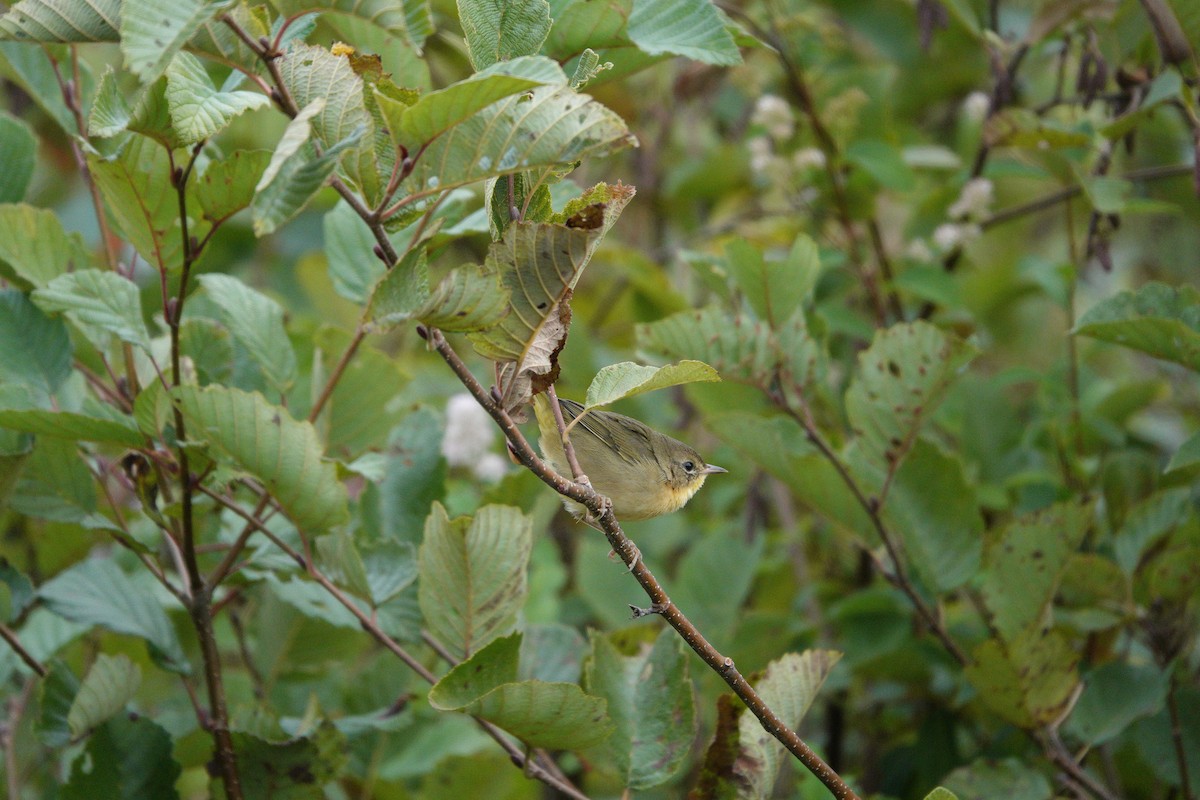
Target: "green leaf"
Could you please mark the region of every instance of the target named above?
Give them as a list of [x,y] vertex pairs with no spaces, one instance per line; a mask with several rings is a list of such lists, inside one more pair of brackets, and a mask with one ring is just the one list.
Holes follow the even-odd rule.
[[466,265],[451,271],[431,292],[425,258],[425,248],[417,248],[389,270],[373,289],[368,310],[368,317],[374,330],[389,330],[397,325],[416,320],[444,330],[466,332],[486,330],[501,320],[508,311],[511,289],[501,282],[501,273],[490,263],[484,266]]
[[1056,795],[1049,782],[1041,772],[1030,768],[1028,763],[1016,758],[1008,758],[997,761],[993,758],[981,758],[968,765],[957,768],[944,778],[943,782],[959,800],[991,800],[1002,797],[1008,800],[1050,800]]
[[411,543],[391,540],[384,540],[363,545],[360,550],[369,595],[376,607],[382,606],[401,594],[416,581],[419,573],[418,559],[416,549]]
[[1174,362],[1200,372],[1200,290],[1190,286],[1171,287],[1161,283],[1149,282],[1135,292],[1122,292],[1095,305],[1081,317],[1073,333],[1128,347],[1158,358]]
[[607,711],[615,726],[613,734],[605,744],[624,786],[634,790],[650,788],[668,780],[679,770],[690,750],[695,733],[695,710],[693,704],[693,684],[688,674],[688,657],[682,642],[672,629],[664,629],[649,648],[643,647],[632,653],[618,651],[611,637],[590,632],[591,653],[586,670],[588,691],[607,702]]
[[400,37],[419,50],[427,37],[434,31],[427,0],[320,0],[276,0],[271,4],[283,15],[289,17],[297,16],[305,12],[316,12],[343,15],[360,19]]
[[884,188],[902,192],[912,190],[916,183],[915,175],[904,159],[901,149],[897,146],[880,140],[870,139],[853,141],[847,148],[845,154],[846,160],[862,169]]
[[342,771],[349,756],[346,737],[327,719],[310,735],[284,741],[269,741],[242,731],[233,731],[232,736],[244,796],[248,798],[268,798],[275,800],[315,800],[324,796],[323,787],[334,781]]
[[[73,113],[65,104],[55,71],[55,65],[46,49],[13,42],[0,41],[0,73],[16,84],[53,119],[68,137],[80,134]],[[92,77],[86,62],[79,61],[80,85],[77,96],[90,97],[92,89]],[[0,25],[14,15],[10,12],[8,16],[0,18]]]
[[70,778],[59,794],[60,800],[93,800],[104,797],[126,800],[179,800],[175,784],[183,769],[173,756],[173,742],[167,731],[145,717],[132,718],[120,716],[110,720],[90,736],[85,751],[76,758],[72,765]]
[[858,370],[845,396],[847,415],[865,457],[893,474],[914,444],[922,426],[937,407],[951,383],[976,352],[972,346],[927,323],[916,322],[898,324],[877,333],[870,347],[858,355]]
[[[175,270],[182,264],[182,242],[179,226],[179,208],[176,190],[170,183],[171,167],[165,149],[146,137],[134,136],[129,139],[113,157],[105,159],[94,153],[88,153],[89,169],[104,198],[106,207],[123,235],[151,265]],[[206,231],[203,227],[189,226],[189,234],[203,236]]]
[[239,468],[251,474],[276,498],[289,518],[299,527],[313,536],[348,520],[346,488],[338,481],[334,465],[323,460],[320,440],[310,422],[296,422],[285,409],[268,403],[262,395],[220,386],[210,386],[202,390],[196,387],[180,386],[173,393],[188,424],[188,436],[194,440],[206,440]]
[[188,53],[178,53],[166,69],[167,86],[166,96],[173,128],[178,132],[182,144],[193,144],[209,138],[229,125],[235,117],[246,111],[268,106],[271,100],[261,93],[248,91],[219,91],[213,86],[203,65],[196,57]]
[[251,205],[256,186],[271,159],[271,152],[263,150],[238,150],[210,164],[194,183],[194,194],[197,205],[204,219],[213,224],[218,224]]
[[510,292],[509,312],[495,327],[469,337],[479,353],[502,364],[500,382],[502,401],[506,408],[519,407],[542,384],[553,382],[557,372],[557,355],[565,342],[570,316],[568,301],[576,283],[604,235],[633,195],[631,188],[620,185],[614,187],[597,187],[594,191],[603,193],[608,200],[585,208],[565,224],[543,223],[515,223],[505,232],[504,239],[491,245],[485,267],[502,273],[504,285]]
[[[358,454],[385,443],[389,434],[399,422],[411,413],[411,408],[394,401],[410,377],[397,359],[368,345],[362,345],[346,367],[317,423],[325,441],[327,452],[348,456]],[[315,363],[332,364],[345,353],[352,340],[349,332],[330,326],[322,326],[313,341],[317,348],[314,352]],[[428,508],[427,504],[416,521],[416,539]],[[382,453],[375,453],[381,466],[388,461]]]
[[1103,214],[1119,214],[1123,212],[1133,190],[1132,183],[1124,179],[1110,176],[1098,175],[1090,175],[1083,178],[1080,183],[1095,212]]
[[120,712],[136,694],[141,684],[141,669],[122,654],[111,656],[101,653],[97,657],[78,690],[71,705],[68,716],[68,725],[72,737],[81,737]]
[[21,347],[0,347],[0,382],[25,386],[33,392],[39,405],[49,406],[50,399],[71,374],[73,353],[67,327],[61,319],[47,317],[22,293],[10,289],[0,291],[0,342],[21,342]]
[[145,446],[145,439],[131,418],[123,418],[123,422],[112,418],[101,418],[73,412],[58,412],[46,410],[0,408],[0,427],[41,435],[73,440],[79,440],[118,445],[129,448]]
[[35,597],[32,583],[28,577],[16,569],[4,558],[0,557],[0,586],[4,587],[5,592],[0,592],[0,621],[10,622],[19,618],[32,603]]
[[976,574],[981,559],[984,525],[973,486],[967,482],[962,462],[924,440],[918,440],[896,474],[893,487],[883,508],[884,516],[892,529],[900,533],[909,562],[927,585],[941,592],[947,592],[962,585]]
[[[73,623],[41,607],[35,607],[29,614],[20,629],[20,639],[23,646],[34,658],[50,667],[53,673],[54,656],[66,645],[82,636],[90,630],[89,626]],[[6,646],[0,653],[0,676],[7,680],[14,675],[31,676],[35,674]],[[66,731],[66,715],[78,683],[67,670],[71,684],[60,709],[62,730]]]
[[151,655],[161,667],[188,675],[190,668],[176,635],[175,630],[159,602],[154,595],[135,583],[110,560],[93,558],[79,563],[54,577],[39,588],[38,593],[43,603],[52,611],[69,620],[102,627],[120,633],[142,638],[148,643]]
[[496,63],[534,54],[538,52],[550,29],[551,23],[549,4],[544,0],[532,0],[520,3],[508,3],[503,0],[457,0],[458,12],[465,36],[470,60],[475,70],[479,71]]
[[89,136],[103,138],[114,137],[127,130],[131,120],[132,113],[125,96],[117,84],[116,73],[111,66],[107,64],[88,115],[87,126]]
[[705,63],[722,66],[734,66],[742,63],[741,55],[732,37],[726,28],[724,19],[710,0],[634,0],[628,23],[628,36],[641,50],[651,55],[669,54],[685,56]]
[[778,382],[787,387],[802,390],[819,376],[824,358],[821,347],[809,333],[802,314],[795,314],[779,329],[773,330],[764,322],[739,315],[731,316],[719,308],[710,306],[704,309],[680,312],[663,320],[636,326],[639,349],[649,355],[699,360],[711,365],[723,378],[766,388]]
[[423,144],[499,100],[541,85],[566,83],[566,77],[557,63],[542,56],[523,56],[494,64],[457,83],[423,95],[412,105],[402,110],[393,104],[386,107],[399,113],[398,132],[411,144]]
[[87,269],[61,275],[51,281],[43,288],[33,291],[32,299],[46,313],[62,313],[86,334],[89,340],[103,350],[110,334],[149,353],[150,342],[143,318],[138,289],[132,281],[116,273],[92,269]]
[[1074,738],[1091,746],[1101,745],[1122,733],[1136,720],[1155,714],[1164,708],[1170,680],[1168,673],[1152,665],[1136,665],[1115,661],[1099,666],[1084,678],[1085,688],[1066,723],[1066,731]]
[[256,188],[251,207],[253,213],[255,234],[262,236],[273,232],[300,212],[324,184],[336,168],[340,154],[357,143],[366,129],[359,127],[347,138],[327,148],[320,155],[309,140],[312,134],[312,120],[325,106],[324,99],[317,99],[303,109],[288,126]]
[[1200,462],[1200,430],[1187,439],[1176,451],[1164,471],[1168,473],[1194,466]]
[[[807,650],[800,654],[789,653],[771,662],[755,687],[763,702],[776,713],[785,725],[795,731],[841,654],[831,650]],[[738,723],[740,754],[732,769],[749,797],[769,797],[785,753],[783,745],[764,729],[756,717],[747,711],[742,713]]]
[[4,112],[0,112],[0,203],[17,203],[23,199],[33,173],[37,154],[37,141],[32,130],[26,123]]
[[430,631],[446,645],[467,656],[511,630],[526,596],[526,574],[532,543],[532,522],[514,507],[492,505],[484,506],[472,518],[462,517],[451,520],[440,503],[435,503],[425,525],[425,532],[419,555],[420,569],[419,598],[422,612]]
[[960,800],[952,791],[940,786],[934,789],[925,796],[922,800]]
[[[393,161],[379,161],[384,154],[376,151],[376,144],[387,142],[381,131],[377,136],[375,117],[368,108],[364,97],[365,77],[357,73],[349,57],[334,54],[324,48],[295,41],[288,45],[279,64],[280,73],[298,108],[304,109],[320,100],[323,104],[319,113],[312,117],[311,127],[313,139],[324,148],[336,148],[341,155],[338,160],[347,174],[361,189],[370,205],[377,201]],[[390,159],[395,155],[389,150],[385,157]]]
[[202,25],[232,3],[209,0],[125,0],[121,3],[120,24],[120,43],[126,66],[145,82],[156,80],[187,41],[197,33]]
[[127,126],[128,130],[139,133],[159,144],[168,152],[184,147],[186,143],[180,133],[174,127],[167,98],[168,83],[166,77],[162,75],[142,91],[130,112],[130,118]]
[[46,746],[58,748],[68,744],[71,738],[68,716],[80,683],[69,667],[59,659],[55,659],[47,664],[48,672],[39,687],[39,715],[36,729],[39,737]]
[[[741,616],[742,604],[749,594],[763,553],[762,539],[749,543],[715,533],[711,533],[693,542],[680,561],[674,598],[700,628],[715,638],[722,639],[732,636],[737,629]],[[721,593],[713,592],[713,586],[719,583],[723,588]]]
[[983,703],[1003,719],[1023,728],[1032,728],[1051,722],[1059,717],[1068,705],[1078,683],[1076,668],[1080,654],[1059,632],[1043,626],[1032,626],[1007,639],[990,639],[980,644],[972,653],[972,663],[965,668],[965,676],[976,688]]
[[571,750],[585,749],[601,742],[610,735],[613,726],[606,713],[605,700],[585,694],[576,684],[542,682],[536,680],[515,682],[521,638],[518,633],[496,640],[450,671],[430,690],[429,699],[432,707],[445,711],[459,711],[486,719],[512,734],[529,746]]
[[405,265],[399,263],[389,271],[373,251],[379,245],[367,225],[346,202],[340,202],[323,217],[324,243],[331,281],[338,294],[355,303],[364,303],[372,294],[372,289],[387,272],[389,279]]
[[995,627],[1005,639],[1014,640],[1024,631],[1044,628],[1043,618],[1054,596],[1069,556],[1078,545],[1086,530],[1089,519],[1089,509],[1083,506],[1059,504],[1034,515],[1013,521],[986,546],[981,594]]
[[[791,270],[791,261],[768,263],[759,250],[743,239],[735,239],[726,246],[726,262],[734,279],[757,318],[767,321],[772,327],[780,326],[799,309],[804,296],[811,288],[811,284],[806,285],[801,275]],[[811,253],[816,254],[816,245],[811,243]]]
[[86,0],[82,2],[57,2],[53,0],[22,0],[10,8],[0,20],[0,38],[48,43],[53,42],[77,42],[118,41],[117,30],[122,4],[121,0]]
[[[410,203],[462,186],[513,173],[564,167],[586,158],[598,158],[637,143],[623,120],[614,112],[587,96],[575,92],[565,85],[547,85],[503,98],[449,129],[430,144],[417,162],[411,175],[401,184],[400,196],[407,195]],[[388,120],[393,120],[407,107],[376,92],[380,108]]]
[[588,387],[585,406],[588,410],[611,404],[623,399],[647,392],[687,383],[720,381],[720,377],[712,367],[699,361],[684,360],[674,364],[661,367],[644,366],[631,362],[622,362],[604,367],[597,373]]
[[274,300],[246,285],[235,277],[217,273],[199,276],[199,281],[218,307],[221,319],[237,341],[245,347],[253,359],[258,363],[271,386],[283,394],[296,379],[296,357],[284,327],[284,309]]
[[60,439],[40,438],[25,463],[9,501],[10,507],[21,513],[45,519],[78,523],[89,528],[116,529],[112,523],[96,511],[97,503],[92,475],[80,458],[74,442]]
[[1127,575],[1133,575],[1146,552],[1153,552],[1154,545],[1175,530],[1189,515],[1191,508],[1191,490],[1186,487],[1157,492],[1129,510],[1122,525],[1115,535],[1113,545],[1113,557]]
[[379,526],[384,537],[419,544],[432,504],[443,497],[445,489],[446,464],[441,452],[443,425],[440,415],[427,408],[421,408],[406,416],[388,439],[385,473],[378,490]]
[[[185,47],[190,51],[202,54],[214,61],[235,69],[254,70],[261,64],[257,56],[233,30],[219,18],[213,18],[202,23]],[[271,34],[268,15],[265,6],[252,6],[243,1],[234,5],[226,12],[242,30],[246,32],[253,42]],[[293,25],[291,31],[304,26]]]
[[[64,230],[58,217],[54,212],[22,204],[0,204],[0,274],[23,288],[41,288],[62,273],[91,266],[92,259],[79,233],[69,234]],[[0,162],[3,157],[0,147]]]

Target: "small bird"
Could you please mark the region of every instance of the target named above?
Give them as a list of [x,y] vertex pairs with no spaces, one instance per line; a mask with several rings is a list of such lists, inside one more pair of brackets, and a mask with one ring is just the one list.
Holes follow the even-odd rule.
[[[724,468],[706,463],[696,450],[684,443],[667,436],[628,416],[605,411],[588,411],[570,430],[568,435],[580,467],[595,490],[612,501],[614,514],[621,520],[643,520],[678,510],[702,487],[708,475],[728,472]],[[539,428],[539,447],[546,461],[558,472],[569,478],[571,474],[548,396],[540,393],[533,401]],[[558,401],[567,425],[584,411],[584,406],[561,397]],[[587,509],[577,502],[564,498],[564,506],[580,521],[591,523]]]

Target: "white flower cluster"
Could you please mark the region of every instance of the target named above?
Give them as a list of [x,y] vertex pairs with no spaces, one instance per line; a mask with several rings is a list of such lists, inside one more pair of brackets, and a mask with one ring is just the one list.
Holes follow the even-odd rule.
[[791,138],[795,130],[795,120],[793,111],[786,101],[776,95],[764,94],[758,98],[751,116],[751,123],[763,127],[771,138],[778,142],[784,142]]
[[976,220],[989,213],[994,197],[994,186],[991,180],[984,178],[974,178],[965,184],[956,202],[949,207],[948,214],[951,218],[959,220],[966,219]]
[[498,481],[507,472],[507,464],[502,456],[491,451],[497,432],[491,418],[469,393],[461,393],[451,397],[447,403],[445,432],[441,447],[442,453],[451,467],[468,467],[477,478],[491,482]]
[[961,107],[964,117],[971,122],[977,124],[982,122],[986,118],[990,105],[990,98],[986,93],[979,91],[975,91],[968,95],[964,100]]

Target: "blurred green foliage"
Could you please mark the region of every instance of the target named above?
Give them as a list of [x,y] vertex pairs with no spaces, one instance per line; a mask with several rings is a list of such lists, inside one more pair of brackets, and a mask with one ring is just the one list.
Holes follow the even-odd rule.
[[503,434],[416,329],[442,329],[474,375],[514,412],[549,382],[679,436],[724,467],[681,512],[628,526],[646,564],[693,623],[861,796],[902,798],[1200,797],[1200,505],[1200,294],[1196,290],[1199,12],[1186,1],[919,0],[913,3],[671,0],[232,2],[132,0],[19,0],[0,17],[0,673],[0,766],[11,798],[537,798],[569,785],[587,797],[824,797],[828,791],[773,740],[658,617],[630,619],[647,598],[595,531],[572,522],[552,490],[504,456]]

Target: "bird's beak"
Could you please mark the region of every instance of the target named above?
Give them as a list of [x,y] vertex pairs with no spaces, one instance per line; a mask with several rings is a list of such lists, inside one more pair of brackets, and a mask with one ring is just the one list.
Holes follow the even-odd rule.
[[699,474],[704,475],[720,473],[727,473],[728,470],[719,466],[709,464],[702,470],[701,470]]

